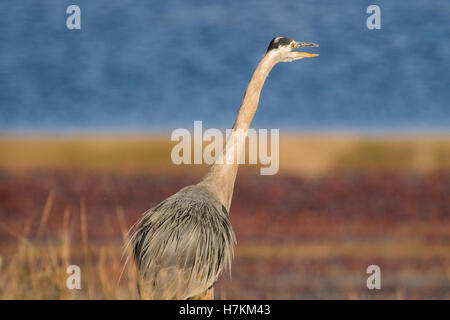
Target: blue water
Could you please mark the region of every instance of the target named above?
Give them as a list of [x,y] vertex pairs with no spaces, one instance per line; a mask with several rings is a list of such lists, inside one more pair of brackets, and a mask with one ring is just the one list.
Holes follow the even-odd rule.
[[[204,127],[228,128],[232,125],[247,84],[256,65],[274,36],[286,36],[299,40],[319,43],[321,47],[310,51],[319,52],[321,57],[277,65],[266,82],[253,126],[257,128],[277,128],[305,131],[338,130],[364,132],[423,131],[450,131],[450,0],[414,0],[404,1],[380,0],[314,1],[232,0],[213,3],[209,1],[75,0],[0,0],[0,132],[74,132],[93,131],[116,132],[169,130],[179,127],[192,128],[194,120],[204,120]],[[82,11],[82,31],[70,31],[65,28],[66,9],[69,4],[78,4]],[[366,9],[371,3],[381,6],[382,30],[366,29]]]

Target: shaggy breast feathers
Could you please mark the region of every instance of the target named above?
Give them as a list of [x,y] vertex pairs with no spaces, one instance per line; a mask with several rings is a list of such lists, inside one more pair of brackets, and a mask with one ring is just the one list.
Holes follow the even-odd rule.
[[235,237],[226,211],[223,206],[205,187],[197,186],[188,186],[144,214],[131,238],[131,246],[140,277],[140,283],[141,293],[144,297],[152,299],[186,299],[204,293],[214,284],[224,267],[230,267]]

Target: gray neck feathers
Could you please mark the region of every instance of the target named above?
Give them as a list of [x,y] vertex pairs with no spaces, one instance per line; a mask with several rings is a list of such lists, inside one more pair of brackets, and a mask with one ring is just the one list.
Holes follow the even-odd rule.
[[207,186],[219,199],[229,212],[232,198],[234,185],[237,173],[238,167],[237,159],[239,159],[240,154],[245,151],[245,138],[250,125],[258,106],[261,91],[265,81],[270,71],[278,61],[276,56],[269,53],[262,58],[255,71],[250,81],[241,104],[232,132],[226,143],[224,151],[216,160],[200,183]]

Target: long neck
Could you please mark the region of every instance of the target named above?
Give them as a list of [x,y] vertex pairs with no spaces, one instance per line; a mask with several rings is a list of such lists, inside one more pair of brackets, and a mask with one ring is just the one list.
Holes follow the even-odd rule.
[[200,184],[208,185],[229,212],[238,166],[238,161],[245,149],[245,139],[252,120],[257,109],[262,88],[269,73],[277,62],[275,57],[269,54],[263,57],[257,67],[250,81],[241,104],[232,132],[228,138],[223,153],[217,157],[215,162],[204,177]]

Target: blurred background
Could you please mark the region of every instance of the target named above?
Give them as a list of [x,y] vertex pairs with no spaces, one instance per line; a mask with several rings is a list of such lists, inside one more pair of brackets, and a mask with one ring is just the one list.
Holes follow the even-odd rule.
[[[280,128],[280,172],[274,176],[259,176],[259,166],[243,165],[238,175],[230,216],[238,239],[231,281],[225,273],[216,286],[216,298],[260,299],[450,299],[450,73],[450,2],[415,0],[406,2],[378,1],[229,1],[215,4],[205,1],[62,1],[58,0],[22,1],[3,0],[0,6],[0,228],[0,299],[137,298],[133,271],[126,271],[118,282],[122,268],[121,249],[127,231],[143,212],[187,184],[196,183],[208,167],[197,165],[174,166],[170,158],[171,149],[170,132],[179,127],[192,129],[194,120],[202,120],[204,128],[231,128],[252,72],[274,36],[285,36],[301,41],[320,43],[319,57],[276,66],[265,83],[253,128]],[[82,290],[66,290],[66,268],[69,264],[79,264],[83,273]],[[81,7],[81,30],[66,29],[66,8],[73,3]],[[366,268],[373,263],[381,267],[382,290],[368,290]],[[368,30],[366,8],[373,3],[381,7],[381,30]]]

